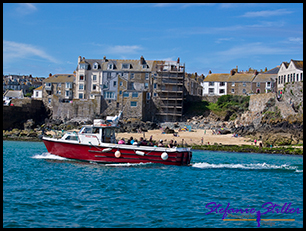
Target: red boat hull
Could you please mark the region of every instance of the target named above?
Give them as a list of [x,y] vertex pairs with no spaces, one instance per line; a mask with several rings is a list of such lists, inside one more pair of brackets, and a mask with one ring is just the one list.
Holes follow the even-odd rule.
[[[52,140],[42,139],[49,153],[63,157],[71,159],[101,163],[158,163],[168,165],[189,165],[192,157],[192,153],[187,149],[178,149],[174,151],[170,149],[156,150],[160,148],[146,148],[136,147],[134,148],[131,144],[130,147],[126,147],[127,145],[113,145],[113,147],[107,146],[98,146],[82,144],[62,142],[58,140]],[[161,156],[165,151],[169,157],[164,161]],[[115,154],[118,150],[120,152],[120,156],[116,158]],[[136,150],[145,153],[142,155],[136,154]],[[103,149],[109,149],[105,152],[103,152]]]

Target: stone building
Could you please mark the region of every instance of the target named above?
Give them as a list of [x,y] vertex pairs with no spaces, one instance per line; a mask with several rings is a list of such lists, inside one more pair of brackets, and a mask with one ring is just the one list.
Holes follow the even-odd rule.
[[139,60],[130,60],[108,59],[104,56],[104,59],[86,59],[79,56],[76,71],[75,92],[74,99],[93,99],[101,97],[101,116],[117,114],[119,110],[123,110],[123,116],[126,118],[135,117],[143,120],[176,121],[182,117],[184,90],[185,65],[180,64],[179,59],[176,61],[145,60],[142,55]]
[[265,72],[258,73],[256,70],[252,72],[238,72],[238,68],[230,70],[230,73],[224,73],[214,74],[210,73],[203,81],[203,95],[214,96],[219,96],[228,94],[237,95],[245,95],[259,93],[276,92],[276,80],[277,74],[263,73]]

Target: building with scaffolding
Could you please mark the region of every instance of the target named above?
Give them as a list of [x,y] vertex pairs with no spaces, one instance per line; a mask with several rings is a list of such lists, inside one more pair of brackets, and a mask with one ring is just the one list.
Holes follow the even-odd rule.
[[179,57],[176,61],[164,61],[156,63],[156,75],[154,75],[153,84],[153,101],[156,107],[156,116],[158,121],[180,121],[182,117],[183,111],[183,101],[185,93],[184,81],[185,73],[185,64],[181,64]]

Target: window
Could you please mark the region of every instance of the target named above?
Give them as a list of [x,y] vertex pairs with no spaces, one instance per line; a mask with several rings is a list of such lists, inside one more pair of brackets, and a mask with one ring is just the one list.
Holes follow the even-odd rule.
[[104,98],[107,99],[115,99],[115,93],[113,92],[104,92]]
[[113,81],[113,86],[114,88],[117,84],[117,81]]
[[97,61],[96,63],[94,63],[93,69],[96,69],[97,70],[99,65],[98,65]]
[[271,87],[271,82],[267,82],[267,87]]
[[297,74],[296,77],[296,81],[299,81],[299,74]]
[[292,74],[290,74],[290,82],[292,82]]
[[[234,83],[233,81],[232,86],[235,86],[235,82]],[[232,90],[233,90],[233,89],[232,88]]]
[[80,75],[79,78],[80,81],[86,80],[85,79],[84,75]]
[[113,64],[109,64],[108,67],[108,69],[112,70],[113,68]]
[[133,79],[134,77],[134,73],[131,73],[130,75],[130,79]]
[[51,98],[48,98],[48,103],[51,104]]
[[123,97],[129,97],[129,92],[124,92],[123,95]]
[[234,89],[233,89],[231,89],[231,93],[233,93],[234,95],[235,91]]
[[243,88],[242,93],[246,94],[246,89],[244,89]]
[[79,90],[83,90],[84,88],[84,84],[79,84]]
[[66,90],[67,89],[71,89],[72,87],[72,83],[70,82],[66,82],[65,85]]
[[278,76],[278,83],[280,84],[281,83],[280,78],[280,76]]
[[122,64],[122,69],[129,69],[130,65],[128,64]]
[[209,88],[209,94],[212,95],[214,94],[214,88]]
[[93,75],[93,81],[97,81],[97,76],[95,75]]
[[132,97],[134,98],[138,97],[138,92],[132,92]]
[[214,82],[209,82],[209,86],[214,86]]
[[65,96],[68,97],[72,96],[72,92],[70,91],[65,91]]
[[300,81],[303,81],[303,73],[300,73]]
[[244,81],[243,83],[243,87],[246,87],[246,83]]
[[225,86],[225,82],[220,82],[220,86]]
[[287,82],[290,82],[290,78],[289,80],[290,76],[288,73],[287,78]]
[[147,92],[146,97],[147,100],[150,100],[151,98],[151,93]]
[[123,82],[121,80],[119,84],[121,86],[123,86]]
[[130,103],[131,107],[136,107],[137,105],[137,101],[131,101],[131,105]]
[[149,73],[146,73],[145,75],[145,79],[148,80],[149,78]]
[[51,83],[46,83],[47,88],[48,87],[51,87]]
[[80,64],[79,67],[81,69],[85,69],[85,64]]
[[144,85],[145,89],[148,89],[148,83],[145,83]]
[[256,87],[260,87],[260,82],[257,82],[256,85]]
[[219,92],[219,94],[224,94],[225,92],[225,90],[224,89],[220,89]]
[[295,73],[293,73],[293,82],[295,82]]
[[92,89],[93,91],[97,90],[97,85],[95,84],[93,84]]
[[155,90],[157,88],[157,84],[155,82],[153,86],[154,88]]

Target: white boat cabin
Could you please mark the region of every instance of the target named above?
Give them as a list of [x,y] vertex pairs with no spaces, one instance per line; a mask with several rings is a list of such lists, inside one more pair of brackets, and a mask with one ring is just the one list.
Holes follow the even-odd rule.
[[82,128],[78,133],[74,132],[69,132],[64,135],[61,139],[63,140],[75,142],[83,144],[101,145],[101,143],[111,143],[115,144],[116,143],[115,134],[115,128],[117,127],[110,126],[106,127],[90,125],[87,125],[83,127]]

